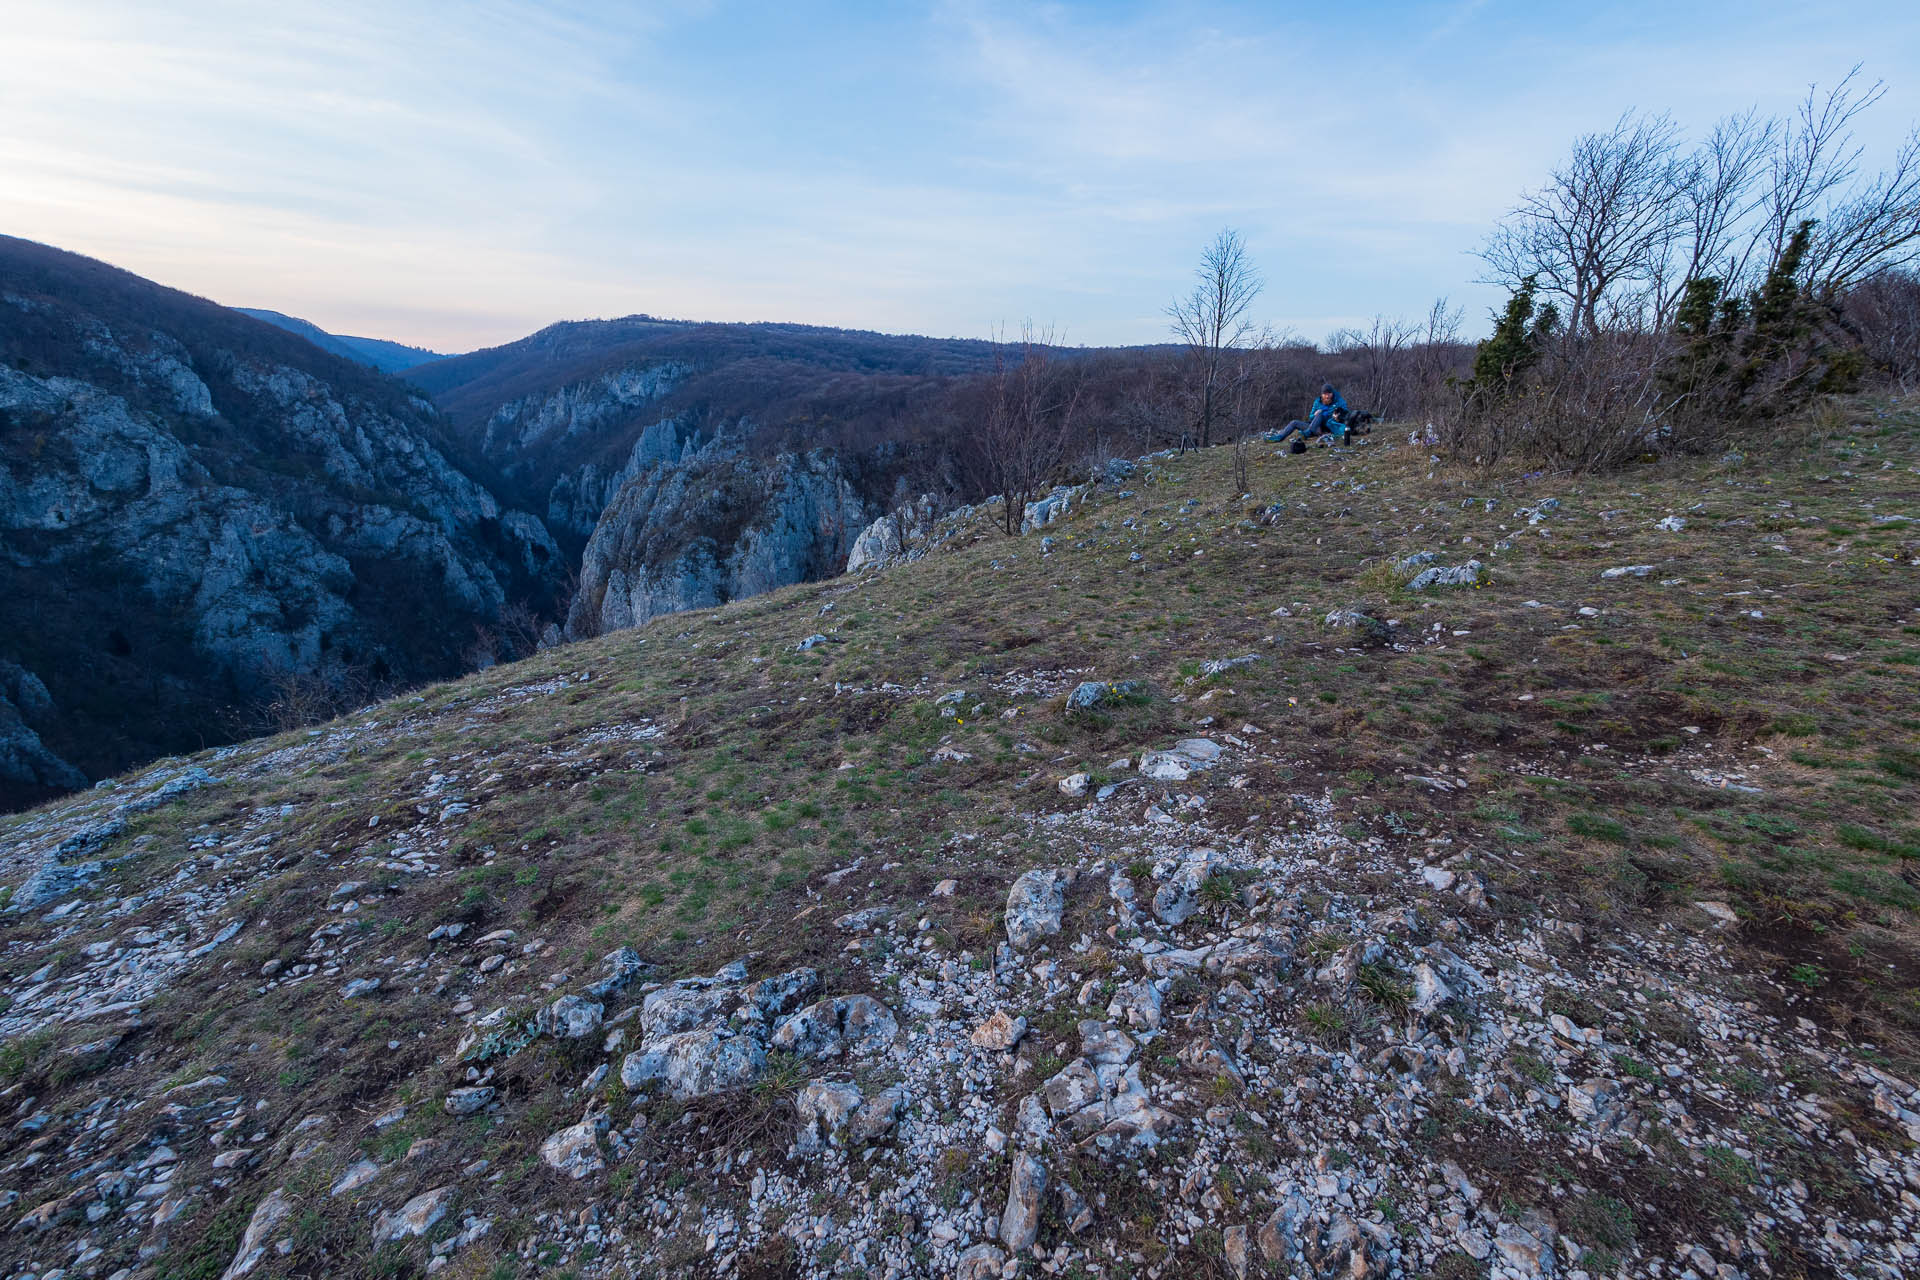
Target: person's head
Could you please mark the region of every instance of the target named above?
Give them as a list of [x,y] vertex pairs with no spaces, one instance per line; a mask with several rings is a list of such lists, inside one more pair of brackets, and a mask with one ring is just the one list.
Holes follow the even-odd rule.
[[1337,395],[1335,387],[1330,383],[1326,383],[1320,388],[1319,397],[1323,404],[1331,404]]

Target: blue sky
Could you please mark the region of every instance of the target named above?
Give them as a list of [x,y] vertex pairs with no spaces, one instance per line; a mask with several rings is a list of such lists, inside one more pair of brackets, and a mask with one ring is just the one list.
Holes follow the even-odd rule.
[[261,3],[213,0],[9,0],[7,75],[0,79],[0,230],[76,250],[226,303],[278,308],[331,328],[457,351],[510,340],[554,320],[639,312],[704,319],[783,320],[978,337],[1030,320],[1082,344],[1165,340],[1164,309],[1217,229],[1238,227],[1269,282],[1256,318],[1313,340],[1377,314],[1414,316],[1442,293],[1465,305],[1476,330],[1493,300],[1468,254],[1493,219],[1583,131],[1607,126],[1625,108],[1666,109],[1695,131],[1747,105],[1783,111],[1814,81],[1833,83],[1856,61],[1891,90],[1859,130],[1871,161],[1888,157],[1920,113],[1920,19],[1910,4],[1442,3],[1255,4],[747,3]]

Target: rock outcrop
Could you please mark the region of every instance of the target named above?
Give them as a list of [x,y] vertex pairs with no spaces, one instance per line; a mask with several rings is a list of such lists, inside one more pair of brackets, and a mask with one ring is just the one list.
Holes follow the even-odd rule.
[[836,456],[823,450],[758,459],[717,444],[679,465],[655,465],[626,481],[602,515],[583,555],[579,587],[568,622],[569,635],[577,637],[638,625],[660,615],[707,606],[839,572],[869,512]]
[[891,511],[877,518],[856,536],[847,558],[846,573],[883,569],[917,560],[968,528],[978,508],[968,505],[942,514],[934,495],[924,494],[912,502],[900,504]]

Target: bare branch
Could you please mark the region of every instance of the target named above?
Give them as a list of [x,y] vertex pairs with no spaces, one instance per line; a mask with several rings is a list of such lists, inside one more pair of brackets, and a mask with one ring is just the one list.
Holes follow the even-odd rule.
[[1196,440],[1201,446],[1208,445],[1220,407],[1218,403],[1223,362],[1229,352],[1243,345],[1255,331],[1247,313],[1264,285],[1237,230],[1224,229],[1203,253],[1192,293],[1171,303],[1166,311],[1173,332],[1187,345],[1194,363],[1200,409]]

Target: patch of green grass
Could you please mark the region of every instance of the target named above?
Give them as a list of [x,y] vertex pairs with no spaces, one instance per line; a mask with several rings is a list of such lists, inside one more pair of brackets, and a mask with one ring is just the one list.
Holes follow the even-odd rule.
[[1598,814],[1586,812],[1578,812],[1568,816],[1566,823],[1568,830],[1576,834],[1621,845],[1629,845],[1634,841],[1627,828],[1618,820]]
[[1752,1163],[1727,1146],[1709,1143],[1704,1149],[1705,1164],[1708,1174],[1716,1181],[1732,1190],[1744,1191],[1754,1183],[1757,1173]]
[[1858,850],[1886,854],[1905,859],[1920,859],[1920,845],[1911,844],[1884,836],[1856,824],[1841,824],[1836,831],[1839,840],[1848,847]]
[[1384,963],[1373,963],[1360,966],[1357,976],[1357,982],[1360,988],[1372,1002],[1395,1012],[1403,1011],[1412,1000],[1412,986],[1399,971]]
[[1300,1007],[1300,1014],[1305,1032],[1312,1039],[1324,1045],[1334,1046],[1344,1043],[1348,1037],[1352,1022],[1351,1016],[1344,1010],[1329,1002],[1313,1002]]
[[1618,1268],[1622,1257],[1636,1245],[1637,1229],[1632,1209],[1625,1202],[1599,1192],[1587,1192],[1570,1198],[1561,1211],[1561,1230],[1598,1255],[1582,1260],[1586,1270],[1598,1274],[1609,1274]]

